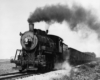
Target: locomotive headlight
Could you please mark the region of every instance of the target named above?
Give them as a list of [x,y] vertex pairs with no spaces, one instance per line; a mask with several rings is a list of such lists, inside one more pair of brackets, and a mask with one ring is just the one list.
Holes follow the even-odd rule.
[[24,39],[24,43],[27,48],[30,48],[33,43],[33,41],[31,37],[27,37]]
[[38,40],[36,36],[36,34],[35,36],[32,32],[28,31],[24,33],[22,37],[21,35],[21,44],[23,48],[27,50],[31,50],[35,48],[38,42]]

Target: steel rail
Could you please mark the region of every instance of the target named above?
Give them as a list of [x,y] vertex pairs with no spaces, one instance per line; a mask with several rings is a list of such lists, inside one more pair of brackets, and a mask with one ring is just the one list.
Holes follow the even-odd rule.
[[7,75],[7,74],[0,75],[0,80],[10,80],[14,78],[15,79],[16,78],[25,77],[27,75],[28,76],[34,73],[17,73],[19,72],[13,74],[13,73]]

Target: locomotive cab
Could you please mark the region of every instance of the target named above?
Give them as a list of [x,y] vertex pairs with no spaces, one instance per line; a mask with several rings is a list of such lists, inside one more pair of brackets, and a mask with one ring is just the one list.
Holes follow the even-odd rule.
[[55,52],[55,62],[63,62],[64,61],[63,52],[63,39],[55,35],[48,35],[48,37],[52,39],[54,41],[56,49]]
[[63,53],[63,42],[62,44],[63,40],[63,39],[57,36],[53,35],[48,35],[48,37],[52,39],[54,42],[56,47],[56,51],[60,53]]

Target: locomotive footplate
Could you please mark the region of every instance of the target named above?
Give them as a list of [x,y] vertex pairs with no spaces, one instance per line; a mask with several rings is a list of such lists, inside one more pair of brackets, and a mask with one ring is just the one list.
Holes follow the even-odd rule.
[[14,63],[18,65],[36,65],[40,64],[41,65],[46,66],[46,65],[45,61],[42,61],[38,59],[39,60],[32,61],[28,61],[22,60],[24,61],[16,60],[11,60],[11,63]]
[[[30,67],[26,68],[26,70],[37,70],[39,69],[32,66],[28,66]],[[22,70],[22,67],[20,66],[15,66],[17,67],[13,67],[13,69],[18,70]]]
[[11,63],[13,63],[21,65],[25,65],[30,64],[31,65],[35,64],[35,62],[30,60],[11,60]]
[[30,66],[26,69],[29,70],[37,70],[39,69],[34,67],[34,66]]

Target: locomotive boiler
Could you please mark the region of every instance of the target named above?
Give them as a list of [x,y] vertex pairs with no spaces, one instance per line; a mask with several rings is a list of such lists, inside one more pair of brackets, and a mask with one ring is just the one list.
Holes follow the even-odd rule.
[[60,62],[64,61],[65,58],[63,58],[63,45],[65,45],[61,42],[63,41],[60,37],[53,35],[47,35],[47,32],[43,31],[39,29],[34,29],[34,24],[30,23],[32,24],[29,24],[29,31],[23,32],[25,33],[20,33],[21,38],[20,41],[22,48],[23,49],[18,50],[17,48],[15,58],[11,60],[11,62],[16,64],[15,70],[16,69],[17,69],[21,72],[23,72],[25,70],[31,70],[29,69],[36,70],[40,70],[38,71],[44,70],[42,71],[48,70],[52,70],[54,67],[54,63],[56,62]]

